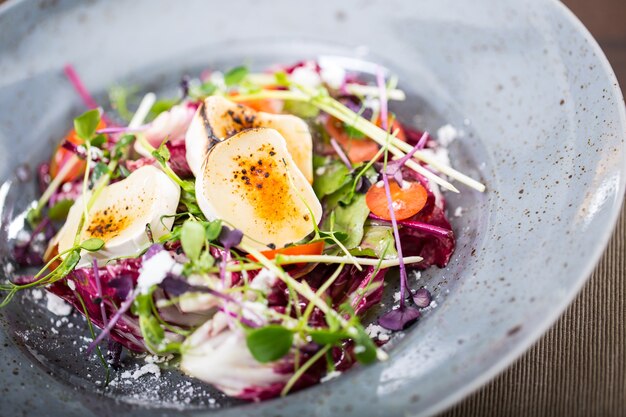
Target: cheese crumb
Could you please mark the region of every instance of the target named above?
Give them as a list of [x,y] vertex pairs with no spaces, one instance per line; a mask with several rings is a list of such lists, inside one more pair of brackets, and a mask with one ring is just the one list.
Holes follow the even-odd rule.
[[460,206],[455,209],[454,214],[455,217],[462,217],[464,209],[464,208]]
[[379,325],[371,323],[364,329],[371,338],[375,338],[383,342],[390,340],[390,331],[386,329]]
[[446,147],[459,137],[459,133],[457,129],[450,124],[446,124],[437,130],[437,135],[438,141],[442,146]]
[[59,297],[51,293],[46,293],[47,299],[47,304],[46,306],[49,311],[58,316],[66,316],[70,314],[72,310],[72,306]]
[[182,266],[174,261],[169,252],[165,251],[159,252],[143,263],[137,283],[137,287],[143,294],[147,294],[150,288],[154,285],[160,284],[166,276],[169,271],[176,274],[181,272]]

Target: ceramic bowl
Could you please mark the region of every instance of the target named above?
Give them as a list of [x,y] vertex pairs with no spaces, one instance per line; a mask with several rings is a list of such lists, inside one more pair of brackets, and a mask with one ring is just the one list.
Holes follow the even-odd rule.
[[429,310],[414,327],[393,340],[388,361],[352,370],[339,378],[280,399],[252,405],[229,401],[200,383],[189,383],[175,371],[164,370],[158,379],[150,375],[103,391],[96,384],[103,377],[96,361],[79,351],[86,330],[79,316],[61,323],[30,295],[25,295],[2,312],[0,383],[4,394],[0,414],[79,416],[106,415],[168,416],[184,411],[186,415],[263,416],[367,416],[426,415],[442,410],[488,381],[523,352],[555,321],[589,276],[609,238],[624,195],[626,116],[617,80],[601,50],[580,22],[561,4],[552,0],[454,0],[384,1],[362,0],[292,2],[287,0],[264,2],[246,0],[181,2],[154,0],[116,1],[7,1],[0,6],[0,179],[6,181],[0,189],[0,254],[7,273],[7,241],[15,236],[22,220],[17,214],[35,197],[33,181],[15,178],[16,169],[44,161],[75,115],[82,111],[80,100],[64,77],[62,67],[70,61],[99,100],[105,100],[105,90],[114,83],[134,84],[147,91],[174,88],[180,76],[206,67],[223,68],[245,61],[254,67],[320,56],[343,57],[357,63],[378,62],[397,74],[411,99],[396,109],[404,119],[431,131],[448,122],[464,132],[449,148],[453,165],[487,184],[487,193],[481,194],[462,187],[459,195],[448,195],[449,208],[463,216],[451,216],[459,245],[448,268],[428,270],[419,281],[433,291],[437,306]]

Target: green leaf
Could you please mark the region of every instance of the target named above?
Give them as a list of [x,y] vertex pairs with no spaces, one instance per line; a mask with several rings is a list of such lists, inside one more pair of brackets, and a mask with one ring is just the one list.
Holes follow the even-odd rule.
[[90,252],[94,252],[99,250],[103,247],[105,243],[102,239],[96,238],[91,238],[82,242],[80,245],[81,248]]
[[343,340],[347,339],[348,335],[342,331],[334,331],[327,329],[310,330],[309,334],[314,342],[323,345],[337,345]]
[[277,325],[269,325],[261,328],[251,330],[246,337],[246,343],[253,357],[258,361],[262,363],[266,363],[278,360],[287,354],[291,348],[293,343],[293,332],[287,328]]
[[90,140],[91,145],[97,147],[101,147],[106,141],[106,136],[102,134],[98,134]]
[[342,163],[338,161],[333,161],[320,168],[315,170],[315,175],[313,185],[314,190],[316,194],[320,199],[337,191],[347,184],[351,183],[351,177],[349,169]]
[[[365,200],[365,194],[358,194],[354,196],[352,203],[346,206],[339,206],[334,209],[334,224],[332,226],[332,231],[342,232],[347,234],[347,238],[343,243],[347,249],[351,249],[360,244],[364,233],[364,224],[370,212]],[[324,224],[324,229],[331,229],[331,223],[333,216],[329,216]]]
[[65,258],[56,270],[54,271],[55,279],[60,279],[66,276],[71,272],[72,272],[80,260],[80,254],[78,250],[72,250],[67,254]]
[[100,112],[97,108],[86,112],[74,119],[74,129],[78,137],[82,138],[84,140],[90,140],[94,134],[100,121]]
[[197,260],[201,253],[205,242],[205,229],[201,223],[192,220],[188,220],[182,225],[181,234],[181,244],[186,255],[192,260]]
[[159,322],[157,318],[150,314],[151,315],[140,315],[139,318],[140,329],[143,337],[149,346],[158,351],[160,350],[159,348],[164,340],[165,335],[164,331]]
[[367,364],[374,362],[377,358],[377,347],[368,335],[363,329],[360,325],[356,327],[358,334],[354,339],[355,343],[354,351],[356,358],[360,363]]
[[247,67],[243,66],[237,66],[228,71],[224,76],[224,81],[227,87],[230,87],[239,84],[247,75],[249,71],[248,71]]
[[319,108],[309,102],[292,100],[286,100],[284,103],[283,111],[288,114],[292,114],[301,118],[306,118],[311,119],[316,117],[320,112]]
[[50,208],[48,212],[48,217],[52,220],[57,221],[61,221],[66,219],[70,209],[73,205],[75,201],[68,199],[64,199],[59,201]]
[[109,169],[107,165],[102,162],[98,162],[94,167],[94,168],[91,175],[91,179],[94,183],[104,175],[108,173]]
[[151,307],[152,301],[151,302],[152,293],[146,294],[138,294],[133,304],[132,309],[133,313],[138,316],[147,316],[152,315],[152,311]]
[[166,141],[163,141],[157,149],[152,152],[152,156],[163,166],[168,162],[171,156],[169,150],[166,145]]
[[276,84],[280,86],[289,86],[290,82],[288,75],[283,71],[278,71],[273,75],[275,76]]
[[212,241],[216,240],[219,236],[221,232],[222,228],[222,224],[221,220],[217,219],[210,222],[209,221],[207,225],[206,226],[205,238],[210,241]]
[[395,246],[395,241],[392,228],[387,226],[378,226],[366,225],[364,228],[364,233],[360,244],[348,252],[355,256],[365,256],[388,259],[393,258],[397,258],[398,255]]
[[149,112],[149,116],[150,120],[154,119],[160,114],[166,111],[169,111],[172,107],[178,103],[178,100],[174,99],[161,99],[156,101]]
[[359,130],[355,128],[351,125],[344,123],[343,124],[343,128],[345,133],[352,139],[363,139],[365,138],[365,134],[364,134]]
[[205,82],[199,86],[199,93],[203,96],[209,96],[215,93],[216,89],[217,91],[217,86],[211,82]]
[[214,266],[215,262],[215,260],[208,251],[203,251],[200,255],[198,259],[194,263],[194,268],[200,272],[208,271],[207,270]]
[[115,145],[113,151],[114,158],[118,159],[121,158],[124,154],[125,149],[132,143],[135,139],[134,135],[127,134],[123,134]]
[[33,228],[33,229],[40,223],[42,215],[41,211],[39,210],[35,207],[34,207],[29,210],[28,211],[26,215],[26,219],[31,228]]

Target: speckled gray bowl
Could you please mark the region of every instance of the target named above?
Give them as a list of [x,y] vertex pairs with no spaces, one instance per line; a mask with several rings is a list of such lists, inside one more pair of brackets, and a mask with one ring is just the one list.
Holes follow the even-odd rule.
[[[455,166],[485,181],[489,191],[483,195],[467,190],[448,198],[451,208],[464,207],[463,217],[453,217],[460,244],[448,269],[428,271],[421,281],[435,291],[438,306],[427,313],[414,328],[394,340],[390,361],[354,370],[326,384],[262,404],[233,405],[218,397],[221,416],[320,416],[427,415],[443,409],[479,387],[528,348],[560,314],[590,274],[609,237],[624,193],[626,119],[623,100],[609,65],[594,40],[568,10],[553,0],[323,1],[101,1],[10,1],[0,6],[0,181],[9,180],[20,163],[34,165],[48,156],[51,143],[63,133],[73,114],[80,112],[80,102],[60,71],[65,62],[73,62],[92,91],[102,94],[107,86],[118,81],[154,88],[172,84],[182,73],[208,66],[226,66],[246,59],[254,66],[324,54],[349,56],[381,62],[397,73],[413,99],[397,110],[407,119],[417,115],[421,126],[433,130],[446,121],[463,129],[466,135],[450,147]],[[62,415],[66,416],[212,414],[217,406],[199,395],[187,404],[174,404],[168,396],[181,385],[148,384],[133,394],[131,388],[101,395],[93,383],[94,364],[72,344],[73,333],[49,334],[50,318],[41,305],[26,296],[3,312],[0,352],[1,415]],[[15,232],[12,207],[23,207],[33,195],[33,186],[14,182],[0,188],[4,208],[0,214],[0,248],[6,263],[6,239]],[[163,378],[179,379],[175,372],[165,372]]]

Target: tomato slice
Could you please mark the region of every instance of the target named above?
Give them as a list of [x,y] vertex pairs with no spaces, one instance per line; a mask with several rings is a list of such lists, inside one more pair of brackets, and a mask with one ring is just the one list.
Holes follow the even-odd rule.
[[[267,259],[272,260],[279,254],[286,255],[318,255],[322,254],[324,247],[324,241],[318,241],[310,243],[299,245],[291,246],[279,249],[265,251],[261,252]],[[248,253],[247,258],[252,260],[256,262],[259,261],[252,255]]]
[[[70,161],[75,154],[73,152],[62,147],[62,143],[66,140],[75,145],[79,145],[83,144],[83,140],[77,136],[74,130],[72,129],[57,147],[50,163],[50,174],[52,178],[55,178],[60,170]],[[80,160],[75,163],[73,168],[68,172],[62,182],[68,182],[77,179],[83,175],[85,169],[86,163],[84,160]],[[106,124],[101,120],[97,128],[98,129],[102,129],[106,127]]]
[[[394,181],[390,181],[390,190],[394,214],[397,220],[404,220],[418,213],[425,206],[428,196],[426,189],[420,184],[416,182],[405,182],[406,185],[402,188]],[[382,187],[374,184],[368,191],[366,195],[366,203],[371,212],[377,216],[387,220],[391,220],[389,206],[384,186]]]

